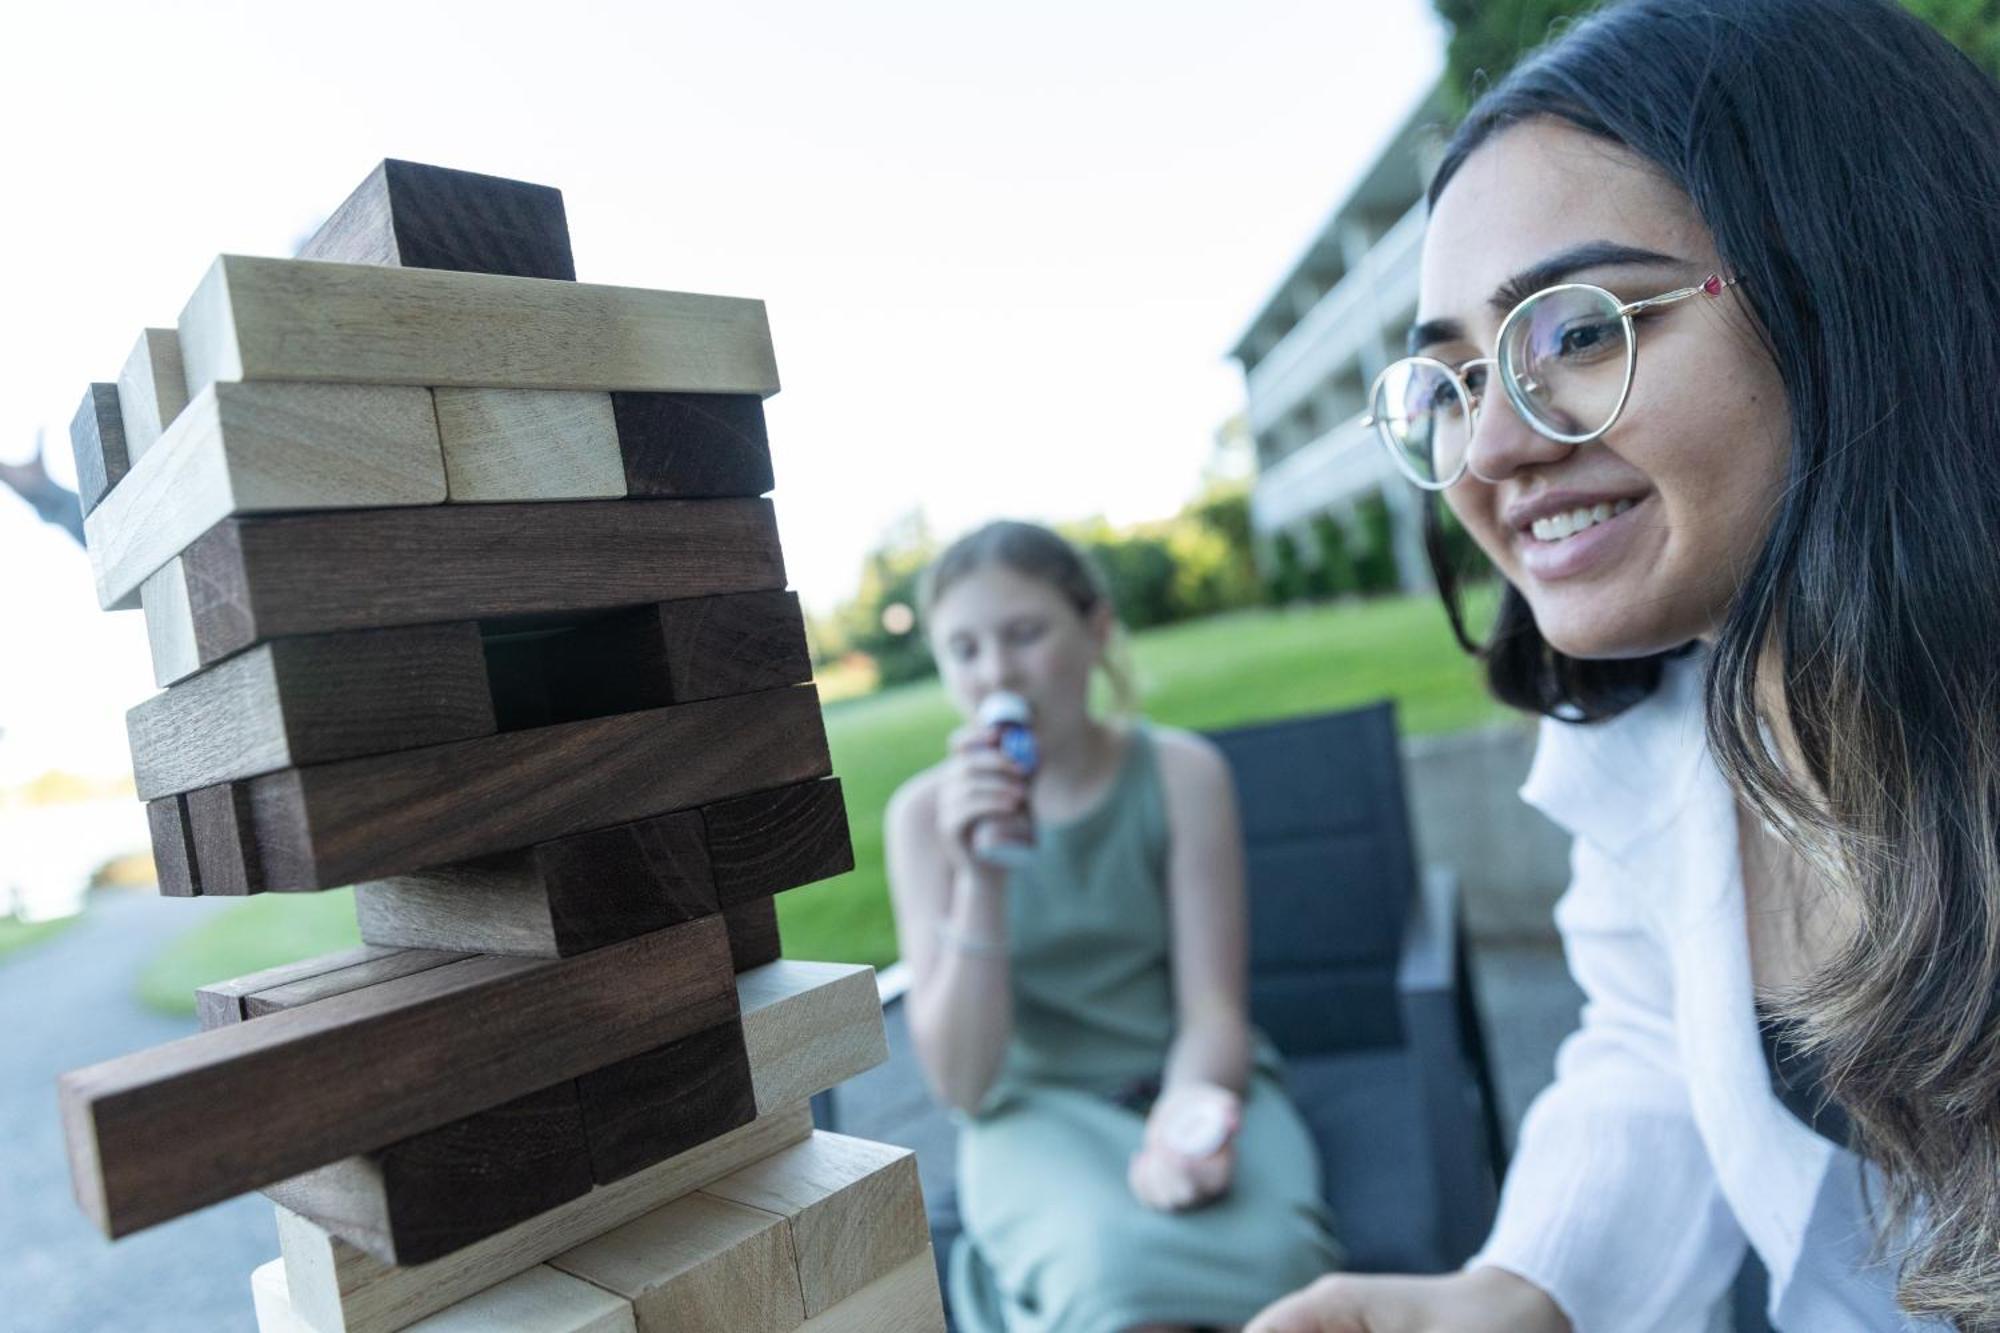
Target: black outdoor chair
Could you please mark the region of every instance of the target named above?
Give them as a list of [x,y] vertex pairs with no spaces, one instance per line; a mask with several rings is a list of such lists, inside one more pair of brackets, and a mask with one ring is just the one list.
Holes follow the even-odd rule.
[[[1214,733],[1234,771],[1243,814],[1251,911],[1251,1003],[1253,1020],[1284,1054],[1291,1091],[1309,1124],[1323,1161],[1323,1190],[1353,1270],[1439,1273],[1456,1267],[1476,1249],[1490,1224],[1505,1157],[1498,1114],[1475,1003],[1455,879],[1435,868],[1418,879],[1392,708],[1384,703],[1353,710]],[[882,974],[891,1059],[815,1105],[823,1127],[832,1127],[841,1102],[841,1129],[916,1147],[940,1265],[958,1231],[950,1122],[929,1100],[903,1021],[900,968]]]

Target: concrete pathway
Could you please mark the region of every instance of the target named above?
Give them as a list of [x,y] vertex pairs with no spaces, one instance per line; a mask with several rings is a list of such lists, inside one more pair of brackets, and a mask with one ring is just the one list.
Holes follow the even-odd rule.
[[150,1012],[133,999],[133,980],[164,942],[228,906],[227,901],[163,900],[144,890],[96,894],[82,922],[0,963],[0,1199],[0,1326],[23,1333],[109,1333],[251,1333],[255,1328],[248,1287],[249,1272],[278,1252],[271,1208],[259,1195],[238,1199],[109,1244],[73,1201],[54,1086],[59,1073],[186,1035],[196,1025]]

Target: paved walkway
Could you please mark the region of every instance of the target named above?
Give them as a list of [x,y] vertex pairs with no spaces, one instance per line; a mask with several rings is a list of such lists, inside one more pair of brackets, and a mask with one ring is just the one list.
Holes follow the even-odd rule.
[[255,1333],[247,1281],[251,1269],[278,1253],[271,1208],[259,1195],[237,1199],[110,1244],[88,1222],[72,1197],[55,1091],[58,1073],[182,1036],[194,1030],[194,1021],[169,1019],[144,1008],[133,998],[133,978],[165,940],[200,923],[227,901],[167,900],[139,890],[98,894],[82,922],[0,963],[0,1182],[0,1326],[23,1333],[191,1333]]

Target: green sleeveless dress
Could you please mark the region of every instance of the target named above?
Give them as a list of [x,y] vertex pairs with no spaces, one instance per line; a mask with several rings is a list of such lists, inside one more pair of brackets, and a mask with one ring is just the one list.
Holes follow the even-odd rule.
[[975,1116],[959,1116],[957,1182],[963,1232],[951,1256],[950,1283],[955,1318],[966,1333],[1104,1333],[1141,1323],[1242,1324],[1264,1305],[1320,1276],[1339,1261],[1319,1194],[1320,1168],[1310,1133],[1282,1089],[1276,1050],[1258,1033],[1233,1186],[1219,1201],[1182,1213],[1159,1213],[1138,1202],[1126,1183],[1127,1162],[1140,1145],[1146,1109],[1175,1034],[1166,879],[1169,833],[1153,738],[1142,725],[1131,736],[1120,771],[1102,804],[1072,823],[1041,826],[1033,860],[1008,875],[1009,943],[1015,1028],[999,1077]]

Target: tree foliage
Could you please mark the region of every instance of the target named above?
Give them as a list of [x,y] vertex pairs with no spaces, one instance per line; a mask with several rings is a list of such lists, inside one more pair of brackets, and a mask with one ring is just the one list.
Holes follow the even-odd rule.
[[[1462,114],[1483,90],[1503,76],[1519,59],[1579,17],[1600,7],[1602,0],[1433,0],[1434,9],[1450,28],[1446,54],[1445,93],[1454,115]],[[1933,25],[1988,73],[2000,78],[2000,4],[1992,0],[1902,0],[1905,7]]]

